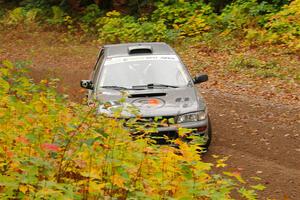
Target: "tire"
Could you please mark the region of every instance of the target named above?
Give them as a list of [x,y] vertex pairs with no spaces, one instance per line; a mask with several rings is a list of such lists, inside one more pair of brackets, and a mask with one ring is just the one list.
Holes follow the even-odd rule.
[[202,150],[207,151],[210,145],[212,138],[212,130],[210,118],[208,115],[208,131],[206,136],[208,137],[208,138],[205,144],[201,145],[200,146],[204,149]]

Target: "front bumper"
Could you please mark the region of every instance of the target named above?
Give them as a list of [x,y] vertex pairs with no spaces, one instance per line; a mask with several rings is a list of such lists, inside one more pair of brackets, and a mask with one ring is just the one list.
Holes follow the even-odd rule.
[[[147,130],[143,131],[142,132],[138,131],[133,134],[135,136],[144,135],[142,136],[148,137],[156,141],[157,144],[169,144],[171,141],[180,137],[182,139],[186,141],[192,140],[188,137],[192,135],[195,136],[206,136],[208,133],[208,119],[204,120],[195,122],[189,122],[178,124],[171,124],[167,126],[160,127],[156,127],[154,132],[152,128],[151,131]],[[192,131],[187,133],[180,136],[179,135],[179,129],[181,128],[192,129]],[[145,135],[144,132],[149,132]]]

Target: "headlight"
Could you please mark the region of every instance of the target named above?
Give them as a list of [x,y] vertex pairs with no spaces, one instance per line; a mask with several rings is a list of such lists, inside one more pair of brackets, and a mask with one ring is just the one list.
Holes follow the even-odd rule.
[[200,120],[205,120],[207,115],[206,111],[200,111],[198,112],[190,113],[178,116],[177,121],[177,123],[191,122],[202,121]]

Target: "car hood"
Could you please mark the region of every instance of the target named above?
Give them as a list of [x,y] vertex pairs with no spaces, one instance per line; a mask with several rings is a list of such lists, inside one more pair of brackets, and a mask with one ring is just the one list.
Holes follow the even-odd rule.
[[112,115],[115,109],[122,108],[122,116],[133,117],[131,116],[138,115],[143,117],[166,116],[175,116],[180,115],[186,113],[193,112],[201,110],[205,110],[205,104],[203,99],[200,94],[199,96],[193,87],[185,87],[183,88],[152,89],[142,90],[131,90],[123,92],[117,90],[107,89],[102,89],[97,92],[97,99],[100,103],[98,111],[100,113],[105,113],[109,115]]

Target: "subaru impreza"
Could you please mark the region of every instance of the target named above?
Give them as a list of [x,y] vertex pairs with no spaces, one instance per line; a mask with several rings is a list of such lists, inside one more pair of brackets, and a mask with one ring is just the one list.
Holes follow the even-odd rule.
[[[203,142],[202,146],[206,148],[210,145],[212,132],[210,120],[207,107],[205,102],[195,85],[204,82],[208,80],[208,76],[204,74],[192,77],[176,52],[168,44],[155,42],[156,43],[133,43],[106,45],[102,47],[98,55],[96,63],[89,80],[81,80],[81,87],[88,89],[88,102],[96,101],[100,102],[97,112],[111,116],[113,115],[114,108],[126,105],[136,107],[139,113],[122,112],[122,116],[127,119],[139,116],[140,121],[164,121],[164,126],[157,126],[156,133],[162,137],[177,138],[180,127],[190,129],[192,135],[201,137]],[[122,97],[126,99],[122,103],[119,101]]]

